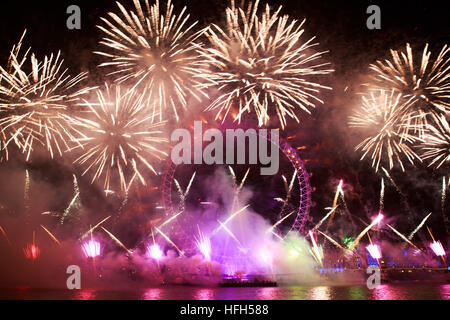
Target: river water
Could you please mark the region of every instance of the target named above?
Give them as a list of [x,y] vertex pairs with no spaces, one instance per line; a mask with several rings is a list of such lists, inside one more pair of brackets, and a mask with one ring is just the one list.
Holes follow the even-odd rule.
[[181,300],[450,300],[450,284],[383,284],[371,291],[365,286],[283,286],[277,287],[243,288],[200,287],[174,286],[151,288],[129,291],[115,291],[90,289],[72,290],[58,290],[22,288],[14,289],[0,289],[0,300],[14,300],[19,299],[24,300],[35,299],[54,300]]

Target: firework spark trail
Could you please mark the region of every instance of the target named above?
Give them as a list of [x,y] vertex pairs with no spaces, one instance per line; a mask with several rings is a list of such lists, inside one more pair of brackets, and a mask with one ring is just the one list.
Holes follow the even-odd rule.
[[[442,189],[441,206],[441,210],[445,227],[447,234],[449,234],[449,220],[447,215],[445,211],[446,194],[446,190],[447,188],[445,180],[446,180],[444,175],[442,183]],[[450,180],[450,175],[449,178]]]
[[183,256],[184,254],[184,252],[178,248],[178,246],[165,234],[157,227],[155,227],[155,228],[159,234],[164,237],[165,240],[166,238],[166,242],[167,241],[179,252],[180,256]]
[[112,239],[120,246],[124,249],[130,254],[132,253],[119,239],[106,229],[103,227],[100,228],[105,231],[111,238]]
[[250,205],[247,205],[245,206],[233,213],[222,223],[221,222],[221,226],[220,226],[214,230],[212,234],[214,235],[215,234],[222,228],[222,225],[226,225],[228,223],[238,215],[246,210]]
[[28,203],[30,199],[30,194],[29,196],[30,188],[30,177],[28,169],[26,169],[25,172],[25,176],[24,193],[24,202],[26,207],[28,207]]
[[64,222],[66,218],[75,207],[80,207],[79,199],[79,195],[80,193],[77,179],[75,175],[73,173],[73,179],[74,195],[70,203],[66,209],[65,209],[61,218],[61,224],[64,224]]
[[198,225],[197,225],[199,233],[199,238],[197,239],[196,240],[197,247],[200,251],[204,257],[205,260],[210,261],[211,259],[211,253],[212,249],[211,248],[211,244],[210,239],[206,236],[202,234]]
[[[63,61],[60,52],[44,57],[43,61],[39,62],[33,53],[29,58],[30,48],[22,56],[20,50],[22,46],[22,42],[26,32],[25,31],[19,42],[11,51],[6,69],[0,66],[0,146],[5,155],[5,159],[8,160],[8,148],[10,143],[14,143],[26,156],[26,161],[30,159],[32,153],[35,149],[35,143],[45,147],[53,159],[55,152],[62,156],[64,149],[69,149],[67,142],[73,138],[71,123],[72,118],[71,111],[79,106],[82,97],[93,88],[76,89],[87,77],[87,73],[82,73],[74,77],[67,74],[67,69],[63,69]],[[31,67],[31,72],[26,74],[25,67],[29,63]]]
[[382,212],[384,211],[384,195],[385,189],[384,180],[382,177],[381,181],[380,196],[380,200],[379,211]]
[[[400,189],[387,170],[383,167],[381,167],[386,176],[392,184],[398,193],[400,194],[402,203],[406,209],[407,213],[412,212],[411,208],[410,207],[406,196]],[[410,214],[408,214],[407,217],[409,222],[412,224],[412,218]]]
[[279,218],[282,218],[284,215],[284,213],[289,202],[291,198],[292,190],[294,185],[295,179],[297,176],[297,170],[295,170],[293,175],[289,184],[288,185],[287,180],[285,176],[283,174],[282,177],[286,193],[286,197],[284,199],[276,198],[274,199],[279,201],[283,204],[281,209],[280,211]]
[[8,243],[11,248],[11,243],[8,237],[6,231],[2,228],[4,227],[0,226],[0,231]]
[[439,168],[445,164],[450,164],[450,126],[445,116],[443,115],[432,125],[427,125],[425,133],[423,138],[424,142],[422,145],[424,152],[422,155],[422,160],[429,160],[429,166],[434,166],[435,168]]
[[[219,220],[217,220],[217,221],[222,229],[226,231],[230,236],[238,245],[239,249],[244,250],[244,249],[241,243],[229,228],[224,223]],[[213,235],[215,234],[213,231]]]
[[337,247],[344,251],[344,253],[349,254],[353,254],[353,251],[349,251],[351,250],[345,248],[342,246],[335,240],[326,234],[320,231],[320,230],[316,230],[321,234],[328,240]]
[[266,232],[272,232],[273,234],[273,230],[280,224],[290,216],[294,213],[296,212],[294,211],[291,212],[280,219],[273,225],[266,230]]
[[162,121],[167,109],[171,109],[178,122],[179,116],[179,106],[183,111],[187,109],[188,100],[192,97],[199,101],[206,96],[204,80],[207,75],[206,64],[197,51],[201,46],[198,40],[205,30],[194,32],[193,30],[197,23],[189,24],[189,15],[186,15],[186,6],[177,16],[174,12],[174,7],[171,0],[167,1],[166,11],[160,10],[159,0],[150,7],[148,0],[145,0],[146,11],[142,8],[140,0],[134,0],[135,12],[126,10],[118,1],[117,4],[123,17],[111,12],[108,18],[101,18],[105,26],[97,26],[105,35],[100,44],[104,46],[106,50],[94,53],[104,56],[108,60],[99,66],[104,67],[109,67],[114,70],[108,75],[116,76],[116,82],[129,84],[136,88],[141,88],[145,91],[152,110],[151,119],[158,118]]
[[184,212],[185,211],[180,211],[180,212],[174,215],[162,223],[159,227],[160,228],[161,228],[166,225],[170,223],[171,221],[175,220],[178,216]]
[[360,161],[368,157],[372,159],[371,165],[377,173],[382,162],[387,162],[391,170],[397,163],[404,172],[405,170],[403,162],[405,158],[409,163],[413,165],[415,160],[421,162],[422,160],[411,147],[421,140],[418,136],[412,135],[405,124],[407,121],[406,116],[401,112],[412,103],[411,99],[404,99],[401,94],[394,91],[377,90],[372,92],[367,96],[362,96],[362,103],[359,109],[350,117],[348,123],[350,127],[359,129],[363,132],[364,140],[355,147],[355,150],[363,152]]
[[380,222],[383,218],[384,217],[383,214],[379,213],[377,217],[377,218],[374,219],[371,224],[364,229],[356,238],[355,240],[349,248],[349,250],[353,250],[359,242],[364,235],[373,227]]
[[47,233],[51,238],[53,240],[59,245],[57,246],[61,246],[61,244],[59,240],[46,228],[42,225],[40,225]]
[[79,238],[82,239],[83,239],[90,233],[92,234],[93,231],[102,224],[106,221],[112,217],[110,216],[108,216],[93,227],[91,228]]
[[413,237],[418,230],[420,230],[427,220],[431,215],[433,213],[429,213],[421,222],[416,228],[417,229],[414,229],[408,237],[409,240],[412,240]]
[[210,66],[208,78],[210,82],[208,86],[216,89],[219,93],[206,110],[218,110],[215,118],[225,120],[229,114],[236,114],[235,121],[241,122],[243,114],[253,112],[257,115],[259,126],[266,125],[269,121],[272,114],[276,114],[283,130],[287,123],[285,118],[290,117],[300,122],[296,111],[301,110],[309,114],[316,103],[324,103],[318,96],[320,89],[332,89],[313,81],[315,77],[328,74],[335,70],[323,68],[330,63],[317,63],[324,52],[313,52],[312,48],[319,44],[313,42],[315,37],[305,41],[302,39],[304,19],[300,24],[295,20],[290,19],[288,15],[280,16],[281,7],[272,13],[268,4],[259,15],[258,10],[259,0],[249,4],[247,11],[237,8],[232,0],[231,5],[226,11],[227,26],[225,31],[216,25],[212,25],[206,33],[211,45],[199,51]]
[[83,175],[89,171],[93,172],[91,183],[102,177],[104,181],[103,185],[105,189],[110,189],[111,180],[115,177],[119,178],[121,191],[127,189],[127,174],[131,172],[133,178],[137,176],[142,185],[147,185],[146,180],[137,165],[141,165],[156,174],[150,160],[161,160],[163,156],[168,156],[165,152],[161,150],[166,139],[162,137],[162,129],[164,122],[153,123],[147,112],[143,94],[139,94],[136,90],[125,90],[118,86],[111,87],[106,84],[104,90],[96,90],[96,102],[84,101],[89,111],[89,115],[85,118],[75,118],[74,122],[79,136],[74,139],[76,145],[73,149],[82,149],[82,154],[74,162],[80,165],[86,166]]
[[332,208],[331,209],[319,222],[312,230],[317,230],[323,223],[337,208],[337,206]]
[[372,78],[376,87],[388,90],[392,88],[406,97],[414,99],[414,103],[408,105],[402,112],[409,119],[404,123],[408,129],[413,129],[422,135],[431,118],[434,122],[441,115],[450,112],[450,47],[444,46],[432,64],[430,62],[431,53],[428,49],[428,44],[426,44],[421,57],[419,55],[414,56],[409,42],[406,46],[406,52],[401,51],[391,50],[392,60],[378,61],[369,68],[374,72]]
[[175,184],[178,190],[179,195],[180,199],[180,206],[179,211],[183,212],[185,209],[185,202],[187,197],[189,193],[194,180],[196,175],[196,172],[194,172],[190,179],[185,191],[184,192],[176,178],[174,180]]
[[418,249],[420,249],[412,243],[407,237],[402,234],[397,230],[393,227],[391,225],[387,224],[388,227],[402,239],[409,244],[415,248]]
[[[343,181],[342,178],[339,182],[338,187],[337,187],[333,202],[332,208],[337,208],[337,203],[339,196],[342,192]],[[331,216],[329,222],[328,220],[327,230],[331,225],[334,218],[335,212],[335,210],[332,210]]]
[[313,245],[313,249],[312,251],[313,255],[319,263],[323,266],[322,258],[323,260],[323,258],[320,251],[314,238],[314,236],[311,230],[310,229],[309,234],[310,238]]

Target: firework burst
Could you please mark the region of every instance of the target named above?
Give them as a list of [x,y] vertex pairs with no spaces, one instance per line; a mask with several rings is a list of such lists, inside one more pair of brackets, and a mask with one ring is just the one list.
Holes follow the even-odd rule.
[[450,125],[443,114],[435,125],[428,125],[427,128],[428,129],[424,137],[424,141],[423,148],[424,152],[422,156],[422,160],[429,160],[429,166],[434,166],[439,169],[444,163],[450,163]]
[[145,0],[146,11],[142,8],[140,0],[134,0],[135,12],[126,10],[121,4],[117,3],[123,17],[120,17],[114,13],[109,13],[109,18],[101,18],[106,26],[98,26],[106,35],[100,43],[108,48],[107,52],[95,52],[109,59],[100,65],[104,67],[111,67],[115,70],[109,74],[115,76],[118,83],[126,83],[144,88],[153,102],[152,106],[154,111],[153,116],[159,115],[161,122],[164,109],[171,109],[178,121],[179,117],[179,107],[186,110],[189,97],[193,97],[200,101],[202,96],[207,97],[203,86],[204,66],[197,51],[200,45],[197,40],[204,31],[196,32],[192,31],[198,22],[188,23],[189,17],[185,6],[177,16],[174,12],[174,5],[168,0],[165,13],[160,10],[159,0],[150,7],[148,0]]
[[376,86],[387,90],[392,88],[401,93],[407,98],[413,97],[415,100],[406,111],[414,121],[411,123],[416,131],[417,129],[422,133],[430,118],[435,120],[439,115],[450,112],[450,48],[446,45],[442,48],[438,56],[432,62],[431,57],[431,53],[428,49],[428,43],[425,47],[421,56],[414,56],[410,45],[406,44],[406,51],[399,51],[391,50],[392,60],[378,61],[369,67],[374,73],[372,77]]
[[25,154],[28,161],[36,143],[45,147],[53,158],[55,151],[61,155],[64,149],[68,148],[67,141],[73,137],[70,130],[71,118],[69,111],[76,107],[82,96],[91,89],[89,88],[76,89],[82,80],[86,80],[86,72],[73,77],[67,74],[67,69],[63,69],[63,63],[60,52],[45,57],[43,61],[38,61],[34,54],[30,54],[30,48],[24,54],[20,53],[25,32],[19,42],[11,51],[6,69],[0,66],[0,146],[2,150],[4,159],[8,159],[8,147],[12,142]]
[[369,95],[362,97],[362,103],[361,108],[350,117],[348,126],[363,129],[366,138],[356,146],[356,150],[361,150],[362,154],[361,160],[369,156],[372,160],[372,166],[377,172],[381,162],[387,160],[390,170],[396,162],[404,171],[403,160],[406,158],[409,163],[414,164],[414,160],[422,161],[411,147],[420,139],[416,136],[411,134],[406,124],[408,121],[407,117],[402,111],[412,103],[412,98],[406,99],[399,93],[397,93],[393,90],[389,91],[380,90],[371,92]]
[[[127,180],[132,181],[136,176],[143,185],[147,185],[145,179],[141,172],[140,164],[156,173],[150,160],[160,159],[167,154],[162,149],[162,143],[167,141],[162,136],[161,127],[165,124],[161,122],[151,122],[151,115],[147,115],[147,105],[143,95],[133,91],[122,90],[120,86],[108,87],[104,91],[96,90],[96,102],[84,101],[89,110],[90,115],[84,118],[76,118],[74,127],[79,135],[75,140],[76,144],[75,149],[82,149],[83,153],[74,162],[85,167],[84,175],[89,171],[93,172],[92,183],[98,179],[104,179],[104,188],[109,190],[113,173],[115,172],[120,181],[121,190],[127,190]],[[131,179],[127,179],[127,175],[132,175]]]
[[288,16],[279,16],[280,8],[272,13],[268,4],[260,16],[258,12],[258,1],[249,4],[247,11],[236,7],[233,0],[230,7],[226,9],[227,28],[223,30],[215,24],[208,29],[207,36],[210,42],[210,47],[205,49],[202,54],[210,66],[210,86],[216,89],[219,93],[218,97],[208,106],[206,110],[218,110],[216,118],[225,120],[230,111],[236,115],[235,119],[240,122],[244,113],[255,112],[260,126],[266,125],[272,115],[276,115],[282,127],[286,127],[286,118],[290,117],[299,122],[296,112],[299,109],[309,113],[316,103],[324,103],[318,96],[320,89],[331,89],[313,81],[316,76],[330,73],[334,70],[324,68],[328,63],[317,63],[324,52],[315,52],[312,48],[318,44],[313,42],[314,38],[303,41],[302,36],[304,32],[303,26],[304,22],[299,23]]

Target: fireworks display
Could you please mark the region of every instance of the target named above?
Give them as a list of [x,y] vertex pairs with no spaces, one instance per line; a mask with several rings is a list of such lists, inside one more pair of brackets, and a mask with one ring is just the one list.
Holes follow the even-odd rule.
[[427,125],[427,129],[426,133],[424,137],[424,143],[422,146],[424,152],[421,159],[428,160],[430,166],[434,166],[439,169],[442,165],[450,163],[450,125],[443,114],[436,123],[435,125]]
[[174,7],[171,0],[168,0],[165,11],[161,8],[158,0],[152,6],[145,0],[145,11],[142,7],[140,0],[134,0],[135,11],[127,11],[122,4],[117,3],[123,17],[111,12],[108,18],[101,18],[105,26],[97,26],[106,34],[101,43],[106,49],[97,53],[105,57],[109,60],[101,64],[102,67],[111,67],[115,69],[109,74],[116,76],[117,83],[126,83],[135,88],[144,88],[153,110],[152,119],[158,117],[160,121],[166,118],[168,110],[172,111],[177,120],[179,119],[179,112],[186,109],[190,98],[201,100],[202,96],[207,97],[204,91],[204,83],[205,65],[197,50],[200,45],[196,39],[203,33],[194,31],[197,22],[191,24],[185,7],[177,16],[174,12]]
[[348,126],[362,129],[365,135],[365,139],[360,144],[356,146],[356,150],[361,150],[362,154],[361,160],[367,157],[372,160],[372,166],[377,172],[381,163],[386,161],[389,165],[389,168],[393,168],[394,164],[398,164],[405,171],[403,163],[405,159],[413,165],[415,160],[422,161],[412,147],[420,138],[410,133],[408,126],[405,125],[408,121],[403,111],[412,102],[411,98],[407,100],[399,93],[395,93],[395,90],[388,91],[380,90],[376,92],[371,92],[369,96],[363,96],[361,108],[350,117]]
[[126,190],[128,183],[137,177],[142,184],[146,185],[146,180],[140,168],[140,164],[156,174],[150,161],[154,159],[158,160],[167,155],[162,149],[162,143],[167,141],[162,135],[161,127],[165,124],[161,122],[151,122],[152,115],[148,115],[144,95],[140,95],[135,91],[126,91],[119,86],[115,87],[106,86],[106,91],[96,90],[97,98],[95,102],[85,102],[90,112],[90,117],[76,119],[75,126],[80,135],[74,139],[77,149],[81,148],[83,153],[74,162],[87,168],[83,171],[83,175],[89,171],[93,172],[92,182],[103,178],[105,190],[110,188],[113,172],[116,172],[122,190]]
[[[341,88],[341,79],[347,81],[332,100],[327,102],[327,77],[334,71],[313,35],[324,30],[307,30],[305,22],[257,0],[252,2],[230,0],[223,21],[192,21],[186,7],[177,9],[172,0],[125,0],[97,22],[102,37],[97,48],[86,51],[100,55],[101,65],[87,59],[74,67],[86,71],[71,77],[59,51],[39,59],[30,49],[23,51],[25,33],[8,54],[7,64],[0,68],[0,171],[4,184],[0,186],[0,257],[19,264],[3,275],[9,264],[0,264],[0,285],[14,283],[7,277],[21,273],[26,284],[28,274],[53,273],[64,265],[92,267],[93,273],[82,273],[87,284],[124,287],[138,283],[144,288],[171,285],[266,286],[315,284],[329,288],[355,280],[367,283],[366,267],[378,263],[383,281],[411,276],[430,277],[432,272],[440,281],[448,276],[445,230],[448,234],[448,197],[450,153],[450,47],[445,44],[437,55],[432,56],[428,43],[418,56],[408,43],[405,51],[391,50],[391,58],[376,60],[383,52],[368,53],[361,68],[333,63],[337,70],[332,89]],[[274,129],[255,148],[248,130],[241,142],[237,133],[229,150],[228,132],[247,127],[256,132],[257,127],[277,127],[281,132]],[[175,130],[185,125],[194,131],[194,138],[181,136],[183,164],[173,160]],[[198,136],[189,122],[196,116],[212,130]],[[204,146],[209,142],[210,155],[227,161],[199,162],[196,155],[207,156]],[[258,174],[255,166],[276,165],[276,174]],[[360,86],[360,78],[369,79],[361,93],[352,94],[351,85]],[[262,155],[268,141],[274,160]],[[35,155],[41,149],[51,156],[44,159]],[[254,163],[252,151],[258,153],[260,163]],[[36,244],[36,231],[43,235]],[[431,238],[423,237],[426,227]],[[217,138],[226,132],[226,140]]]
[[406,51],[391,50],[392,60],[379,61],[369,67],[373,72],[374,85],[389,90],[393,88],[407,98],[413,98],[414,102],[408,105],[403,111],[412,121],[406,123],[411,123],[417,129],[422,130],[429,120],[446,113],[450,112],[450,49],[446,44],[441,50],[437,57],[433,61],[427,43],[421,55],[414,55],[410,44],[406,44]]
[[86,79],[87,75],[83,73],[73,77],[68,74],[67,69],[63,69],[63,62],[60,52],[45,57],[42,61],[38,60],[34,54],[30,54],[30,48],[23,55],[20,51],[25,32],[18,44],[12,48],[6,69],[0,66],[0,126],[1,130],[0,147],[8,159],[8,146],[13,143],[26,155],[26,159],[29,160],[36,144],[42,145],[53,157],[56,152],[60,155],[68,148],[67,141],[73,137],[70,127],[73,110],[81,100],[82,96],[90,90],[89,88],[78,89],[80,83]]
[[301,110],[309,114],[315,104],[324,102],[318,97],[319,89],[331,89],[314,81],[315,76],[331,73],[332,69],[326,68],[328,64],[319,62],[323,52],[314,52],[313,47],[317,46],[313,38],[306,40],[302,39],[304,21],[300,23],[286,16],[279,16],[281,7],[272,13],[268,4],[262,14],[258,14],[258,8],[259,1],[250,4],[247,10],[236,7],[233,0],[226,12],[227,25],[225,30],[216,25],[211,26],[207,33],[211,46],[204,49],[202,55],[211,67],[208,77],[212,83],[210,87],[216,88],[219,92],[218,96],[210,104],[207,109],[217,111],[217,117],[225,120],[228,115],[234,113],[237,121],[241,121],[245,113],[255,112],[259,126],[266,125],[272,116],[276,116],[283,128],[287,125],[287,117],[300,121],[296,111]]

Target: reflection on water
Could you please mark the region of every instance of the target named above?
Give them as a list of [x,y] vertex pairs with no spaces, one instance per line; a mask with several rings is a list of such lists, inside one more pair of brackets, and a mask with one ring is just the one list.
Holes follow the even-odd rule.
[[203,289],[198,289],[195,291],[194,292],[194,300],[214,300],[214,289],[212,288],[207,288]]
[[321,286],[319,287],[315,287],[309,290],[307,295],[307,299],[310,300],[329,300],[331,299],[330,294],[330,289],[332,288],[325,286]]
[[18,288],[14,289],[0,289],[0,299],[24,299],[49,299],[110,300],[133,300],[137,299],[144,300],[450,300],[450,284],[384,284],[370,291],[366,286],[300,286],[253,288],[229,288],[211,287],[205,288],[181,286],[150,288],[144,290],[116,291],[90,289],[72,290]]
[[145,290],[142,296],[142,299],[145,300],[162,300],[161,293],[162,295],[162,289],[160,288],[150,288],[146,290]]

